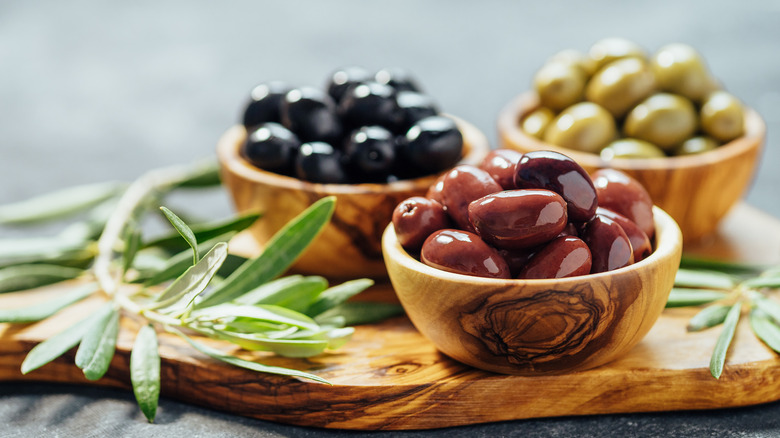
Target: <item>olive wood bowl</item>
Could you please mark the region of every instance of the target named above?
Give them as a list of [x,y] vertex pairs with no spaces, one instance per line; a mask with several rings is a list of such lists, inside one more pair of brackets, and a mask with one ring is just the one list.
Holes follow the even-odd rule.
[[383,249],[390,279],[400,301],[415,327],[443,353],[459,361],[481,369],[505,374],[526,375],[560,374],[584,370],[604,364],[626,353],[644,337],[664,309],[681,258],[682,242],[680,229],[672,218],[658,207],[654,207],[656,231],[655,250],[648,258],[629,266],[608,272],[560,279],[527,280],[482,278],[448,272],[425,265],[407,253],[398,242],[393,226],[388,226],[383,235]]
[[719,222],[734,204],[743,197],[753,180],[760,157],[766,132],[765,124],[759,114],[748,108],[745,115],[745,135],[711,151],[695,155],[662,158],[602,160],[599,155],[559,147],[542,141],[523,132],[519,124],[521,119],[540,105],[536,93],[529,92],[519,96],[502,109],[498,118],[498,131],[501,147],[527,152],[537,150],[555,150],[571,157],[590,173],[596,169],[609,167],[621,170],[638,180],[648,191],[655,204],[667,212],[678,222],[686,242],[695,241],[714,232]]
[[[245,128],[239,125],[229,128],[218,141],[217,154],[220,162],[222,180],[231,194],[235,207],[239,212],[258,211],[264,215],[251,229],[251,234],[261,247],[280,229],[297,215],[319,199],[332,195],[337,198],[334,214],[329,224],[293,266],[293,270],[300,273],[319,275],[335,279],[366,277],[381,279],[387,276],[381,250],[381,233],[391,220],[393,209],[402,201],[413,196],[423,196],[439,175],[435,175],[385,184],[321,184],[308,182],[262,170],[253,166],[240,155],[240,148],[247,136]],[[476,165],[481,162],[491,149],[484,134],[471,124],[454,117],[464,139],[463,157],[460,163]]]

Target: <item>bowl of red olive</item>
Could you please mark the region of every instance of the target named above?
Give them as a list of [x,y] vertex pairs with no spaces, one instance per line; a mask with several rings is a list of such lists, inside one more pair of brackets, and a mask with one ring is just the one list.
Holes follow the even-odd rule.
[[500,146],[523,152],[537,150],[554,150],[569,155],[589,171],[601,168],[617,168],[642,182],[656,204],[670,214],[679,224],[686,242],[698,240],[716,231],[719,222],[734,204],[744,196],[752,181],[760,158],[766,131],[763,119],[720,85],[714,78],[701,54],[687,44],[675,43],[666,45],[651,54],[634,42],[620,38],[606,38],[595,43],[587,53],[567,49],[552,56],[534,75],[533,89],[515,98],[501,110],[498,121]]
[[477,128],[463,120],[441,112],[434,100],[425,93],[409,72],[399,69],[383,69],[373,73],[357,66],[337,70],[328,77],[324,88],[294,87],[278,81],[263,83],[253,89],[244,110],[242,123],[227,130],[219,140],[217,151],[222,170],[222,179],[231,194],[237,211],[259,211],[264,215],[251,229],[251,234],[261,246],[294,217],[320,198],[330,196],[337,198],[334,214],[330,222],[292,268],[298,272],[337,278],[371,277],[387,278],[381,251],[381,235],[398,203],[411,196],[423,195],[439,174],[460,163],[479,163],[490,150],[487,139]]
[[656,206],[639,182],[619,170],[603,169],[589,174],[571,158],[556,151],[535,151],[524,153],[501,149],[491,152],[479,166],[459,165],[439,178],[424,197],[412,197],[399,204],[393,212],[393,221],[384,232],[382,246],[390,280],[402,305],[417,329],[445,354],[468,365],[494,372],[519,375],[559,374],[590,369],[614,360],[638,344],[660,315],[671,291],[682,251],[682,233],[673,218]]

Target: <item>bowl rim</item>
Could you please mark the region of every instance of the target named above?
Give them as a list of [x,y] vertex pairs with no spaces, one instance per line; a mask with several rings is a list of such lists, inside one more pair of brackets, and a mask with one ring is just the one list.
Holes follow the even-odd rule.
[[[237,123],[226,130],[218,140],[217,149],[217,156],[224,170],[240,176],[255,183],[292,190],[314,193],[325,193],[337,195],[350,195],[369,194],[381,192],[386,193],[400,193],[431,186],[442,172],[413,179],[401,180],[387,184],[373,183],[343,184],[330,184],[314,183],[260,169],[252,165],[240,155],[240,148],[246,138],[247,132],[243,125]],[[464,142],[464,153],[458,164],[469,164],[476,165],[492,150],[485,134],[469,122],[449,114],[441,114],[454,120],[463,136]]]
[[679,227],[672,217],[658,206],[654,206],[653,211],[656,230],[655,236],[656,246],[650,256],[636,263],[610,271],[571,277],[552,279],[499,279],[461,274],[445,271],[426,265],[409,254],[400,244],[395,233],[394,226],[391,222],[385,230],[382,237],[382,247],[385,254],[385,259],[391,259],[407,270],[416,271],[428,277],[433,277],[441,280],[493,287],[531,285],[542,287],[566,288],[582,282],[627,274],[639,270],[658,267],[682,249],[682,234]]
[[521,117],[539,107],[539,98],[535,91],[527,91],[514,98],[503,107],[499,113],[497,124],[499,140],[503,147],[513,149],[515,145],[522,145],[538,150],[552,150],[565,154],[584,166],[595,168],[612,168],[636,170],[670,170],[704,167],[714,163],[733,159],[756,147],[760,148],[766,137],[766,124],[760,115],[750,107],[744,106],[745,112],[744,120],[745,126],[745,134],[710,151],[692,155],[657,158],[618,158],[611,160],[604,160],[598,155],[557,146],[528,135],[520,129],[519,121]]

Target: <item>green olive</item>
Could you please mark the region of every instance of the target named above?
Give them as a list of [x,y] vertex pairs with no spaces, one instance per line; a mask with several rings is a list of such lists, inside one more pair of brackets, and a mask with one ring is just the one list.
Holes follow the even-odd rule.
[[571,64],[579,68],[585,75],[587,79],[594,74],[596,69],[596,65],[592,59],[585,54],[575,49],[565,49],[555,54],[547,60],[548,63],[555,62],[559,62]]
[[600,155],[602,159],[609,160],[616,158],[662,158],[666,156],[664,152],[659,148],[651,143],[642,140],[630,138],[623,138],[614,141],[600,151]]
[[685,155],[692,155],[712,150],[718,147],[719,143],[711,137],[703,136],[696,136],[698,137],[693,137],[687,140],[673,150],[672,155],[680,156]]
[[600,106],[591,102],[581,102],[570,107],[561,112],[553,121],[547,129],[544,136],[546,142],[559,146],[586,152],[597,153],[616,136],[615,120],[610,113]]
[[703,59],[695,49],[688,45],[679,43],[663,46],[653,57],[651,63],[651,68],[655,76],[660,89],[684,96],[695,102],[700,102],[710,92],[717,88],[716,82],[711,77]]
[[521,127],[524,132],[529,135],[537,138],[542,139],[546,129],[555,116],[555,114],[548,107],[540,107],[526,116],[521,123]]
[[665,150],[670,150],[692,136],[697,128],[697,113],[691,101],[681,96],[667,93],[658,93],[646,99],[629,112],[624,124],[624,131],[627,137],[637,138],[654,144]]
[[616,60],[629,57],[635,57],[645,60],[647,57],[645,50],[640,46],[634,42],[624,38],[614,37],[598,40],[589,50],[589,56],[595,64],[597,70]]
[[540,99],[542,105],[547,107],[555,111],[561,110],[569,106],[582,100],[584,92],[586,77],[580,69],[574,65],[561,62],[553,62],[545,64],[534,76],[534,85]]
[[585,95],[587,100],[594,102],[602,106],[619,119],[633,107],[653,93],[655,86],[654,76],[645,62],[640,59],[631,57],[618,60],[607,65],[596,73],[587,84]]
[[700,113],[702,130],[715,139],[725,143],[741,136],[744,132],[744,110],[739,100],[731,94],[724,91],[717,91],[710,94],[703,103]]

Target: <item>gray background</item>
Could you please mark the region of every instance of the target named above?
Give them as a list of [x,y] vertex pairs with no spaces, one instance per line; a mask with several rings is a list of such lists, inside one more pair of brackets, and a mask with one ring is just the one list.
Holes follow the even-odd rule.
[[[255,83],[278,78],[296,85],[321,85],[329,72],[338,66],[354,64],[376,69],[386,66],[409,67],[445,110],[475,123],[495,145],[495,118],[501,107],[529,86],[531,76],[547,56],[563,48],[587,49],[594,41],[607,36],[624,36],[635,40],[651,51],[666,43],[680,41],[695,45],[705,56],[711,69],[727,88],[762,114],[768,125],[767,151],[747,201],[780,218],[777,189],[780,178],[775,169],[780,155],[774,140],[780,121],[780,3],[769,0],[728,2],[663,0],[648,2],[590,1],[586,2],[432,1],[305,1],[272,3],[255,1],[197,2],[6,1],[0,2],[0,203],[14,201],[61,186],[115,179],[128,181],[153,168],[212,156],[218,136],[238,119],[246,95]],[[227,415],[162,398],[157,426],[144,424],[130,393],[65,385],[1,383],[0,392],[0,436],[299,436],[340,435],[345,433],[293,427]],[[509,422],[433,432],[438,435],[489,436],[774,436],[780,433],[780,403],[723,411],[586,417]],[[229,205],[221,191],[185,201],[215,218],[229,214]]]

